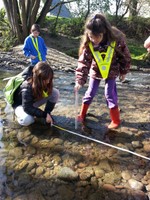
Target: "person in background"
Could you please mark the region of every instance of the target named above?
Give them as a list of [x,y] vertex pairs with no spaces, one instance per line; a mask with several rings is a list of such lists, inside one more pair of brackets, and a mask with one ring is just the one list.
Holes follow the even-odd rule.
[[[40,118],[44,119],[47,124],[49,124],[53,123],[53,120],[51,116],[51,113],[54,108],[55,105],[58,100],[59,95],[59,91],[57,89],[53,88],[53,71],[49,64],[45,63],[47,62],[40,61],[34,66],[33,71],[33,76],[28,79],[24,81],[21,85],[16,91],[14,95],[14,101],[13,108],[14,108],[18,123],[23,126],[28,126],[33,123],[34,123],[35,119],[36,118]],[[45,109],[43,110],[42,110],[38,107],[46,103]]]
[[145,40],[144,45],[145,49],[146,48],[149,53],[150,53],[150,36]]
[[105,80],[105,96],[108,108],[110,109],[110,114],[111,122],[108,126],[109,129],[118,128],[121,122],[120,117],[120,112],[118,108],[118,100],[116,84],[116,79],[119,75],[120,80],[123,81],[130,68],[131,57],[126,43],[124,34],[116,28],[111,26],[109,22],[104,15],[100,14],[96,14],[96,15],[88,19],[85,25],[85,29],[83,37],[80,44],[79,53],[78,65],[75,76],[76,76],[75,87],[75,93],[86,83],[88,75],[90,76],[89,81],[89,85],[87,90],[83,98],[83,100],[80,113],[78,117],[78,121],[84,122],[88,108],[97,92],[100,83],[102,79]]
[[40,26],[37,24],[33,24],[30,31],[32,33],[25,39],[24,43],[23,50],[25,56],[29,58],[30,58],[31,62],[31,66],[32,64],[33,66],[39,62],[40,61],[46,61],[47,49],[46,45],[45,44],[44,40],[40,35],[39,37],[40,31]]

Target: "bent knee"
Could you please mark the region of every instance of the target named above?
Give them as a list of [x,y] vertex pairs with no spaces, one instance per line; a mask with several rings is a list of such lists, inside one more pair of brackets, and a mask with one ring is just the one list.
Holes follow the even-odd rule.
[[33,122],[34,124],[34,120],[35,121],[33,116],[28,115],[23,118],[19,117],[17,117],[17,119],[18,123],[23,126],[28,126],[32,124]]
[[51,102],[56,103],[58,101],[60,94],[59,90],[55,88],[53,88],[52,93],[52,94],[49,99]]

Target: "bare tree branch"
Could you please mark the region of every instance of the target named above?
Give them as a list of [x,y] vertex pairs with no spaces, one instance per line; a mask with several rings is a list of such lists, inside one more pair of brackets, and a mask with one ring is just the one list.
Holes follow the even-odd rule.
[[76,0],[73,0],[69,1],[66,2],[64,1],[62,2],[60,2],[56,4],[52,7],[48,10],[51,11],[55,9],[56,7],[61,6],[64,4],[75,2],[76,2]]
[[36,2],[35,0],[31,11],[31,16],[33,17],[30,17],[29,23],[29,27],[33,26],[31,25],[35,23],[36,19],[36,18],[40,4],[40,0],[36,0]]
[[41,23],[44,19],[46,15],[49,11],[49,9],[52,3],[52,0],[46,0],[46,1],[40,15],[37,20],[37,23],[41,24]]

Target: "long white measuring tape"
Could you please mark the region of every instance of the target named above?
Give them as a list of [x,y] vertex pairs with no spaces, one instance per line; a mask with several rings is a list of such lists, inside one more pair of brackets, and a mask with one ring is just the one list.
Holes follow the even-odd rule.
[[150,160],[150,158],[147,157],[142,155],[126,149],[112,145],[108,143],[103,142],[93,138],[83,135],[80,134],[66,129],[57,125],[53,124],[50,125],[52,126],[63,131],[73,134],[86,139],[93,141],[97,143],[99,143],[110,147],[121,151],[127,152],[129,153],[145,159],[148,160]]

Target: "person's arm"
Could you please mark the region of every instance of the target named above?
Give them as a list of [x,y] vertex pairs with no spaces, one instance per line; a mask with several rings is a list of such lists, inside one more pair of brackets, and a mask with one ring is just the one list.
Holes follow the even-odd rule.
[[26,57],[30,57],[31,54],[29,42],[29,37],[27,37],[24,42],[23,48],[23,52]]
[[33,106],[34,100],[33,102],[34,97],[33,99],[32,89],[31,87],[27,87],[27,88],[22,90],[22,105],[24,109],[25,112],[30,115],[38,118],[44,118],[46,122],[46,123],[50,124],[48,123],[53,123],[53,120],[49,112],[48,114],[47,112],[42,110],[38,108]]
[[82,54],[80,56],[78,60],[78,66],[75,73],[75,78],[76,84],[81,85],[79,86],[83,86],[86,82],[88,76],[89,70],[91,66],[92,60],[92,53],[91,53],[89,48],[85,49],[84,49]]
[[42,56],[43,55],[45,58],[47,54],[47,47],[44,40],[41,36],[38,36],[38,40],[39,50]]
[[22,105],[24,109],[25,112],[30,115],[35,116],[39,118],[46,118],[47,114],[47,113],[38,108],[37,108],[33,106],[34,102],[34,99],[31,86],[28,85],[22,89]]
[[120,65],[120,79],[124,80],[125,79],[125,75],[129,72],[131,64],[131,56],[125,40],[123,37],[120,42],[118,44],[118,51],[119,49],[118,55],[119,53],[118,57],[118,61]]
[[31,39],[29,35],[25,40],[24,43],[23,48],[23,52],[26,57],[31,59],[35,59],[37,57],[35,56],[34,56],[32,52],[33,52],[33,48],[32,50],[33,47],[31,47],[31,41],[30,43]]
[[149,53],[150,51],[150,36],[145,40],[144,45],[145,49],[146,48]]
[[42,37],[43,41],[43,47],[45,54],[46,56],[47,54],[47,47],[43,38]]

